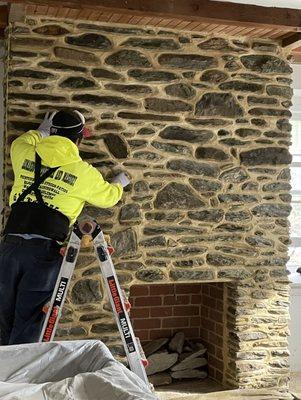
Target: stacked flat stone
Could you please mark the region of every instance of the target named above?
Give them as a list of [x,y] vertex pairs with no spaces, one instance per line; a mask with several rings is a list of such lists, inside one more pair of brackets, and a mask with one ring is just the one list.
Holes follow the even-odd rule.
[[[150,283],[208,281],[227,281],[227,323],[229,346],[227,353],[225,378],[228,383],[247,388],[258,387],[276,387],[285,399],[289,370],[287,345],[289,296],[286,270],[290,205],[289,165],[291,85],[291,70],[285,53],[277,44],[265,40],[204,36],[190,32],[100,23],[74,22],[67,20],[29,18],[24,24],[16,23],[9,28],[7,78],[7,145],[21,133],[36,126],[46,111],[61,107],[76,108],[85,115],[94,135],[82,143],[81,154],[109,180],[118,171],[127,171],[133,180],[119,205],[109,210],[86,207],[84,213],[96,218],[111,237],[116,250],[114,261],[121,284],[128,291],[133,284]],[[81,253],[58,336],[62,338],[101,338],[117,353],[121,350],[120,339],[103,291],[98,266],[90,250]],[[7,146],[5,174],[6,203],[13,179]]]

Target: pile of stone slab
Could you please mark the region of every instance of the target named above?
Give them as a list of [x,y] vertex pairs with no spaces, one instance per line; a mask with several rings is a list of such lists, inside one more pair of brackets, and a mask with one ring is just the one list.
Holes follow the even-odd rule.
[[144,351],[149,362],[149,365],[146,369],[147,374],[151,383],[155,386],[168,385],[175,381],[185,379],[205,379],[207,376],[207,359],[206,354],[207,350],[203,344],[199,342],[185,339],[185,336],[183,332],[178,332],[171,338],[165,338],[157,339],[145,345],[144,346]]

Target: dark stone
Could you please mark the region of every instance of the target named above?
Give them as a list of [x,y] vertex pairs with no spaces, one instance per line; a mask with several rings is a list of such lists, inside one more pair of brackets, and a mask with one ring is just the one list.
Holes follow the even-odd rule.
[[214,279],[214,274],[212,270],[198,270],[194,269],[192,270],[188,270],[184,269],[186,270],[174,270],[170,271],[170,278],[175,281],[184,281],[188,280],[190,281],[205,280],[209,280]]
[[186,78],[191,79],[195,77],[196,73],[197,72],[191,71],[186,71],[188,72],[183,72],[182,74],[183,78]]
[[135,275],[137,279],[142,281],[149,282],[160,281],[164,279],[165,277],[164,272],[163,274],[162,270],[153,268],[154,269],[150,269],[137,271]]
[[137,250],[137,240],[135,231],[131,228],[125,230],[113,233],[111,236],[111,241],[112,245],[115,250],[114,254],[116,258],[122,256],[124,256],[132,254],[136,252]]
[[16,57],[29,58],[27,57],[31,58],[34,58],[38,56],[38,53],[26,51],[11,51],[11,56]]
[[99,58],[92,53],[83,51],[76,50],[71,48],[63,47],[56,47],[55,46],[54,51],[55,56],[61,58],[75,61],[79,63],[90,63],[94,65],[99,63]]
[[214,93],[207,93],[202,96],[201,100],[197,102],[196,107],[196,116],[218,116],[231,118],[243,116],[244,112],[243,108],[239,105],[231,93],[218,93],[212,92]]
[[56,333],[56,334],[58,337],[62,337],[67,336],[67,337],[74,336],[80,336],[84,337],[87,335],[87,331],[84,327],[76,326],[78,327],[60,328],[58,329]]
[[84,34],[77,36],[69,36],[65,37],[65,39],[66,43],[77,46],[82,46],[95,49],[104,50],[109,50],[112,48],[112,44],[110,40],[106,37],[102,35],[94,33],[87,33],[89,34]]
[[196,161],[181,159],[177,159],[173,160],[169,160],[167,164],[167,168],[173,170],[182,172],[186,173],[190,175],[199,175],[204,176],[213,177],[217,176],[219,171],[218,167],[209,164],[194,162]]
[[69,31],[60,25],[52,24],[51,25],[47,25],[41,26],[37,28],[33,29],[33,32],[37,33],[41,35],[50,36],[62,36],[69,33]]
[[203,70],[208,68],[217,66],[217,61],[214,57],[204,56],[197,54],[185,54],[173,53],[175,54],[169,53],[171,54],[163,54],[159,56],[158,61],[161,65],[169,67],[173,67],[185,69],[199,70]]
[[[180,259],[178,258],[189,257],[195,255],[199,255],[205,253],[203,252],[207,252],[205,247],[177,247],[176,248],[161,250],[157,250],[156,252],[156,256],[158,257],[169,258]],[[154,254],[152,253],[147,253],[148,256],[152,256]]]
[[[198,228],[179,226],[175,226],[168,224],[165,226],[152,225],[144,227],[143,233],[146,235],[163,235],[161,234],[175,235],[200,234],[205,232],[202,228]],[[161,222],[162,218],[155,218],[156,221],[160,220]],[[172,219],[166,218],[165,219],[166,221],[170,221]],[[172,214],[168,214],[171,215],[176,214],[174,211]],[[164,214],[162,213],[156,213],[159,214]]]
[[132,85],[112,84],[108,84],[104,86],[106,87],[104,88],[122,93],[137,95],[141,94],[143,95],[152,93],[152,89],[148,86],[142,85]]
[[159,191],[155,200],[154,203],[155,208],[171,209],[175,208],[186,209],[184,210],[203,207],[204,203],[194,194],[190,190],[189,186],[182,184],[173,182],[166,185],[163,189]]
[[126,119],[143,120],[143,121],[147,120],[154,121],[177,121],[180,119],[176,116],[165,115],[161,115],[142,113],[120,112],[118,112],[118,117]]
[[37,90],[42,90],[48,88],[49,86],[45,84],[34,84],[33,86],[32,84],[32,89]]
[[292,125],[290,123],[288,119],[281,119],[277,121],[276,125],[278,129],[282,132],[286,132],[290,133],[292,129]]
[[289,183],[281,182],[274,182],[276,183],[271,183],[263,185],[263,191],[277,192],[277,193],[281,191],[289,191],[291,190],[291,186]]
[[218,209],[214,210],[208,210],[202,211],[188,212],[188,217],[194,220],[196,220],[206,222],[220,222],[223,218],[224,212],[221,210]]
[[209,147],[199,147],[196,149],[195,156],[198,159],[207,159],[212,160],[221,161],[229,159],[229,155],[227,154],[223,151],[217,148]]
[[94,321],[98,319],[102,319],[104,315],[104,314],[100,312],[96,312],[94,313],[86,314],[82,315],[79,319],[81,321]]
[[276,105],[278,104],[278,100],[274,98],[264,97],[248,96],[248,104],[251,105],[263,104],[268,105]]
[[232,40],[232,42],[234,45],[239,47],[243,49],[248,49],[250,47],[249,43],[243,42],[237,39],[233,39],[235,40]]
[[278,96],[290,99],[293,95],[293,90],[291,87],[287,86],[269,85],[267,85],[266,90],[269,96]]
[[134,140],[128,140],[128,143],[130,147],[134,149],[144,147],[146,147],[148,143],[146,140],[132,139]]
[[247,211],[232,211],[226,213],[225,218],[226,220],[236,222],[241,222],[250,220],[252,218],[251,214]]
[[24,121],[15,121],[11,120],[9,121],[8,122],[8,127],[9,129],[17,131],[21,133],[26,132],[29,130],[33,130],[37,128],[37,123]]
[[250,230],[250,227],[246,226],[243,226],[235,224],[227,223],[223,223],[225,224],[221,224],[215,229],[219,231],[236,232],[245,232]]
[[251,118],[251,123],[256,126],[263,127],[267,125],[267,123],[264,119],[254,118],[252,120]]
[[291,210],[291,206],[290,205],[278,204],[266,203],[257,206],[252,209],[252,213],[256,216],[261,217],[288,217],[290,214]]
[[27,48],[25,49],[30,49],[33,47],[39,47],[43,49],[51,48],[53,45],[55,41],[50,39],[43,38],[25,37],[15,37],[17,38],[12,38],[11,43],[12,47],[15,48],[15,46],[24,46]]
[[288,63],[281,59],[277,57],[268,55],[247,55],[241,57],[241,61],[244,66],[248,69],[258,72],[263,73],[292,73],[292,69]]
[[245,128],[240,128],[235,131],[235,132],[238,136],[242,138],[257,137],[261,135],[261,131],[257,129]]
[[84,279],[86,280],[81,280],[76,283],[75,284],[72,289],[71,293],[71,297],[72,303],[77,304],[81,304],[98,302],[102,299],[102,295],[101,295],[99,282],[89,279]]
[[176,50],[180,48],[179,44],[177,43],[172,39],[150,38],[130,38],[121,44],[121,46],[137,47],[145,49],[157,50]]
[[195,126],[211,126],[215,127],[222,126],[226,126],[232,123],[232,122],[228,120],[218,119],[217,118],[211,119],[197,119],[187,118],[186,121]]
[[214,192],[220,190],[222,186],[219,182],[213,181],[209,181],[202,179],[189,179],[190,184],[194,187],[193,188],[199,192]]
[[86,78],[84,77],[76,76],[78,77],[74,76],[66,79],[59,84],[60,87],[74,89],[84,89],[94,87],[96,86],[94,81]]
[[113,156],[119,159],[127,158],[128,156],[128,150],[126,142],[122,137],[116,134],[111,133],[103,136],[104,140],[104,141],[110,152]]
[[239,268],[232,269],[234,268],[229,269],[219,270],[217,274],[218,278],[240,279],[246,279],[250,277],[251,276],[251,272],[250,272],[245,269],[241,268],[237,269]]
[[141,53],[135,50],[128,50],[124,49],[116,52],[107,57],[105,61],[106,64],[111,65],[115,67],[151,67],[151,64],[147,57]]
[[12,87],[19,87],[23,86],[23,82],[22,82],[18,80],[10,80],[8,83],[9,86]]
[[104,324],[103,322],[98,324],[93,324],[91,330],[92,333],[101,334],[107,333],[110,332],[111,334],[112,330],[114,333],[118,329],[115,323],[106,323]]
[[177,75],[174,75],[176,74],[170,72],[157,70],[149,71],[144,70],[140,69],[129,70],[128,73],[129,77],[135,78],[137,80],[145,82],[168,82],[177,79]]
[[176,113],[180,112],[191,111],[193,107],[189,104],[180,100],[169,100],[158,98],[148,98],[146,99],[145,100],[145,109],[148,110],[159,112],[163,112]]
[[155,132],[155,130],[151,128],[146,127],[139,129],[140,130],[136,133],[139,135],[153,135]]
[[258,202],[257,196],[238,194],[221,194],[223,195],[218,195],[218,198],[221,203],[227,203],[231,204],[236,203],[240,203],[244,204],[245,203]]
[[118,130],[122,130],[123,128],[124,127],[120,124],[115,122],[104,122],[97,124],[95,128],[97,130],[114,130],[112,131]]
[[15,34],[28,34],[30,33],[30,29],[26,27],[22,26],[16,26],[16,25],[12,27],[12,32]]
[[244,82],[245,81],[231,81],[229,82],[225,82],[219,85],[219,88],[222,90],[234,91],[251,92],[260,92],[263,90],[263,86],[261,84]]
[[136,271],[144,267],[144,264],[140,262],[134,261],[126,261],[128,262],[124,262],[115,264],[115,269],[118,270],[135,271]]
[[12,77],[21,77],[37,79],[50,79],[56,77],[52,74],[47,72],[31,70],[29,69],[19,69],[17,70],[11,71],[9,75]]
[[78,24],[78,29],[84,29],[96,31],[101,31],[118,34],[133,35],[137,35],[142,34],[140,35],[152,34],[152,31],[140,28],[125,27],[115,26],[106,26],[98,25],[87,23],[82,23]]
[[196,92],[194,88],[191,86],[187,84],[183,83],[178,83],[180,84],[172,84],[166,87],[165,86],[165,91],[168,95],[181,98],[184,99],[189,99],[195,96]]
[[30,115],[30,112],[26,111],[22,109],[18,109],[14,108],[9,110],[9,115],[13,116],[17,116],[26,117]]
[[60,96],[51,95],[45,94],[41,94],[23,93],[10,93],[9,97],[11,98],[9,99],[16,99],[23,100],[28,101],[26,100],[39,101],[49,101],[54,103],[58,103],[65,102],[67,98]]
[[150,213],[146,213],[145,216],[147,220],[164,221],[172,222],[179,219],[180,217],[180,213],[176,212],[169,213],[161,212],[148,212]]
[[218,136],[221,137],[227,136],[231,134],[229,131],[222,129],[218,131]]
[[206,260],[209,265],[218,266],[228,266],[237,265],[239,261],[239,260],[233,257],[224,255],[220,253],[210,253],[206,255]]
[[138,151],[140,152],[136,152],[133,154],[133,158],[143,160],[154,161],[158,161],[162,159],[162,156],[156,153],[148,151]]
[[281,105],[286,108],[290,108],[293,104],[292,101],[288,100],[286,101],[281,102]]
[[290,181],[291,180],[291,176],[290,169],[288,168],[284,168],[286,169],[283,169],[280,173],[277,178],[277,180],[286,180]]
[[177,140],[186,141],[192,143],[205,143],[210,140],[213,136],[213,133],[207,130],[196,130],[188,129],[178,126],[169,126],[164,129],[164,130],[160,132],[159,136],[164,139],[173,140]]
[[167,242],[164,236],[156,236],[142,241],[138,244],[144,247],[151,247],[162,246],[166,246],[167,244]]
[[144,181],[139,181],[134,184],[134,190],[138,193],[147,193],[149,190],[148,184]]
[[229,170],[225,171],[220,175],[220,179],[221,179],[227,182],[236,183],[242,182],[249,178],[249,176],[245,170],[240,167],[236,167]]
[[218,70],[209,70],[205,72],[204,72],[201,77],[201,81],[204,81],[216,84],[220,83],[224,81],[228,78],[228,74],[225,73],[225,72]]
[[235,76],[239,76],[241,78],[245,80],[251,81],[266,82],[270,81],[272,79],[265,77],[261,77],[263,76],[247,73],[238,73],[240,74],[235,74]]
[[235,51],[236,49],[229,45],[229,41],[223,38],[212,38],[198,44],[198,47],[203,50],[228,51]]
[[100,78],[112,80],[119,80],[121,79],[121,75],[120,75],[115,72],[104,69],[99,69],[99,68],[97,69],[92,69],[92,76],[96,78]]
[[225,139],[221,139],[219,142],[228,146],[244,146],[250,144],[250,141],[244,141],[234,138],[227,138]]
[[253,42],[252,47],[253,50],[258,51],[267,52],[271,52],[275,53],[277,50],[277,45],[271,43],[265,42]]
[[240,64],[233,60],[234,61],[230,61],[226,62],[224,68],[229,71],[236,71],[240,69],[241,68]]
[[185,155],[191,155],[191,151],[188,147],[181,145],[168,143],[164,143],[155,141],[150,144],[156,149],[170,153],[173,153]]
[[137,107],[136,103],[132,101],[126,100],[124,98],[115,96],[100,96],[92,94],[77,94],[79,95],[75,95],[71,98],[75,101],[78,101],[82,103],[85,103],[97,106],[123,107],[128,107],[132,108]]
[[241,152],[240,157],[242,164],[251,166],[254,165],[262,165],[267,164],[272,165],[291,164],[292,157],[289,152],[287,148],[273,147],[267,147],[265,148],[259,148],[247,151]]

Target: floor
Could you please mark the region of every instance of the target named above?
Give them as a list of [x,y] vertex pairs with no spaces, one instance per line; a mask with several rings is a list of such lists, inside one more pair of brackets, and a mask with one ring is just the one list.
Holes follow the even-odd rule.
[[[267,390],[225,390],[225,388],[212,380],[207,379],[203,381],[185,381],[174,384],[167,387],[158,387],[156,392],[160,400],[235,400],[278,400],[279,396],[275,392]],[[295,400],[301,400],[301,373],[293,374],[292,373],[290,389]]]

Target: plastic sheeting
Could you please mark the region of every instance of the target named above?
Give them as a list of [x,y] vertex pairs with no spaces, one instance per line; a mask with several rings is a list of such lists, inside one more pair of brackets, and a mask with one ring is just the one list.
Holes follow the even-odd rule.
[[158,400],[142,380],[123,365],[114,359],[107,347],[100,341],[89,340],[87,341],[74,341],[38,343],[0,347],[0,400],[7,400],[136,400],[140,399],[151,400]]

